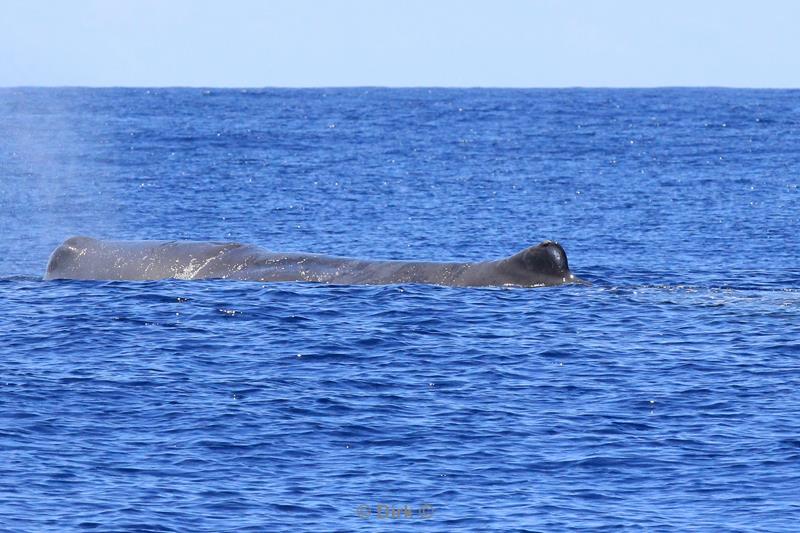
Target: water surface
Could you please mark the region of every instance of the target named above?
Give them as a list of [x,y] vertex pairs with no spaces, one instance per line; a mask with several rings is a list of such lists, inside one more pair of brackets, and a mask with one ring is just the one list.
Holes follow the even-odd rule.
[[[594,529],[792,531],[800,517],[800,283],[798,223],[800,200],[800,92],[691,89],[627,90],[366,90],[0,89],[0,411],[0,528],[9,531],[289,531],[460,530],[560,531]],[[377,258],[468,261],[504,257],[549,237],[564,245],[573,271],[594,285],[533,289],[473,289],[410,285],[375,287],[204,281],[116,282],[40,281],[49,253],[60,241],[76,233],[105,238],[231,240],[258,244],[270,249]]]

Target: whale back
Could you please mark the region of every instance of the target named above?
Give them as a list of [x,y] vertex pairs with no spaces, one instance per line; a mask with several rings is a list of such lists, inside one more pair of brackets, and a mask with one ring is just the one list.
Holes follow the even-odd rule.
[[217,272],[210,268],[216,266],[215,260],[225,252],[242,248],[242,244],[234,243],[179,241],[124,241],[102,240],[79,236],[69,238],[53,251],[49,260],[44,279],[130,280],[152,280],[172,278],[181,279],[195,279],[199,277],[223,277],[227,271]]
[[453,286],[511,286],[534,287],[580,282],[570,271],[565,251],[557,242],[545,241],[504,259],[474,263],[440,263],[423,261],[370,260],[300,253],[280,253],[270,252],[259,247],[232,242],[164,241],[123,241],[101,240],[84,237],[74,237],[67,240],[54,251],[48,264],[45,279],[127,280],[188,279],[221,278],[260,281],[308,281],[343,284],[375,284],[420,283]]

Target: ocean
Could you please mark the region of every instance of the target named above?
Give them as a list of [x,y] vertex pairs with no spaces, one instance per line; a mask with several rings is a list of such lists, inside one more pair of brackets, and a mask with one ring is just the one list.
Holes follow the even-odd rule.
[[[544,531],[797,531],[800,507],[800,91],[710,89],[150,89],[0,88],[0,532]],[[419,285],[356,286],[214,280],[138,282],[41,281],[49,253],[73,234],[115,239],[183,239],[245,242],[271,249],[382,259],[474,261],[504,257],[549,238],[564,246],[573,272],[593,284],[538,288],[459,288]]]

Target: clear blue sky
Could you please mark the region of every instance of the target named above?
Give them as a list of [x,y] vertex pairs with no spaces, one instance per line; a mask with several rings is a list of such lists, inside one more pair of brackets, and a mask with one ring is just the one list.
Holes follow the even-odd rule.
[[496,86],[521,87],[604,86],[691,86],[800,87],[800,1],[788,0],[474,0],[218,0],[0,0],[0,86],[35,85],[142,86],[217,86],[240,87],[287,86]]

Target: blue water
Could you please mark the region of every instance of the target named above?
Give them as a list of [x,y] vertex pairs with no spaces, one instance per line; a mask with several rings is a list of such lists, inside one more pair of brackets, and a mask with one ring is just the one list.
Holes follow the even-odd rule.
[[[402,90],[0,89],[0,531],[74,531],[530,531],[609,530],[796,531],[800,513],[800,91],[706,90]],[[506,256],[550,237],[565,246],[573,272],[594,284],[540,289],[469,289],[417,285],[339,286],[208,281],[112,282],[40,281],[49,253],[64,238],[78,234],[105,238],[235,240],[273,249],[389,259],[480,260]]]

